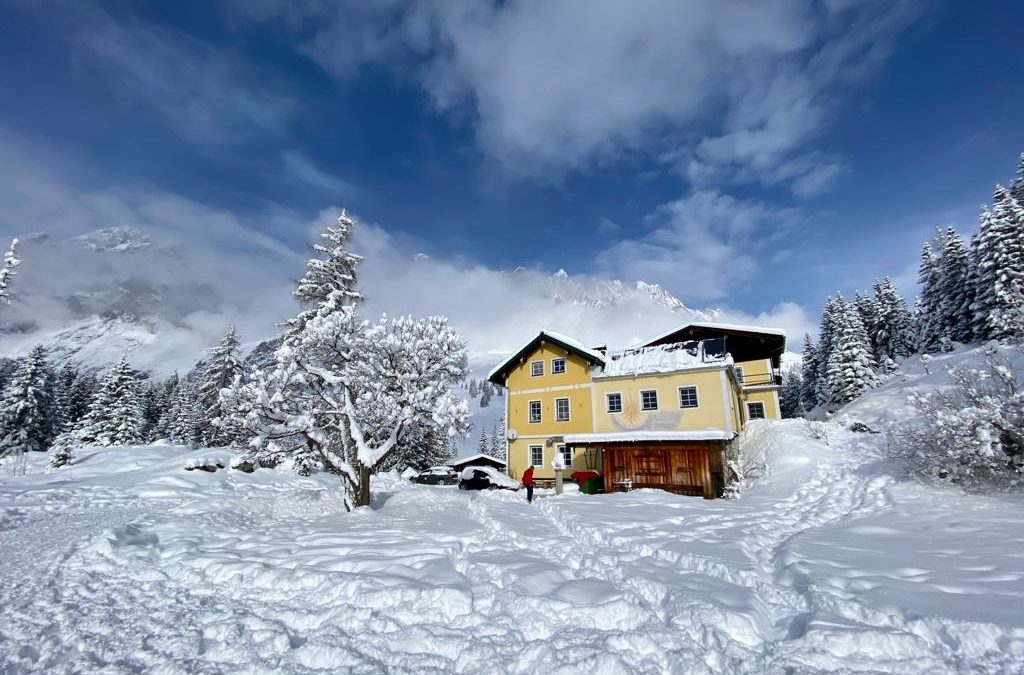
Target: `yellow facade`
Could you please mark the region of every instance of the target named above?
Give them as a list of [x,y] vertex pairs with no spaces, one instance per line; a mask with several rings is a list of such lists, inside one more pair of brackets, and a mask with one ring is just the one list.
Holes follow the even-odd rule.
[[[533,350],[524,353],[504,376],[507,427],[515,437],[508,440],[508,474],[517,479],[531,463],[537,478],[553,478],[552,463],[566,434],[605,433],[644,431],[722,430],[728,433],[738,433],[750,418],[750,403],[761,403],[765,418],[776,419],[780,417],[778,390],[774,385],[771,360],[764,359],[734,364],[710,364],[706,367],[668,373],[654,373],[617,377],[601,377],[601,368],[559,345],[541,340]],[[575,450],[569,470],[598,468],[584,450]],[[609,394],[618,394],[618,410],[609,410]],[[564,372],[552,372],[555,359],[565,359]],[[646,410],[643,396],[645,392],[656,392],[657,408],[651,409],[651,395],[647,395]],[[562,412],[568,411],[568,419],[558,419],[559,404]],[[539,375],[533,368],[538,361],[541,365]]]
[[[593,427],[592,383],[589,363],[584,359],[550,343],[543,343],[508,373],[505,385],[508,390],[505,397],[507,428],[517,430],[517,438],[508,442],[508,470],[512,477],[520,477],[530,461],[530,446],[542,445],[542,466],[535,467],[535,475],[540,478],[554,476],[552,462],[558,446],[552,439],[570,433],[588,433]],[[556,399],[569,399],[569,419],[562,421],[556,417]],[[540,422],[530,420],[530,401],[540,402]],[[560,358],[565,359],[565,373],[553,373],[553,362]],[[543,365],[543,375],[533,375],[533,363],[540,361]]]

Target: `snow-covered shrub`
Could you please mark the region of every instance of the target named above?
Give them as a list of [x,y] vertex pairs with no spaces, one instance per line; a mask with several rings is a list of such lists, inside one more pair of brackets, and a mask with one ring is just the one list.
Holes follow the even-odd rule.
[[908,399],[919,415],[920,422],[890,432],[890,448],[894,456],[905,461],[918,473],[952,482],[967,488],[1010,487],[1024,484],[1024,397],[1017,374],[1008,360],[993,348],[986,351],[985,361],[980,367],[948,369],[953,383],[948,388],[923,394],[912,394]]
[[759,439],[766,424],[758,419],[750,422],[739,437],[726,447],[727,484],[723,493],[724,498],[736,499],[767,471],[767,461],[764,443]]

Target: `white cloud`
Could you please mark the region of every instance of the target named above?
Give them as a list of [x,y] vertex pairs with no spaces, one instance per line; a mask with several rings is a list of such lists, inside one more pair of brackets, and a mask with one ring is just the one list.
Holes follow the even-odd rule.
[[714,191],[697,191],[686,197],[661,206],[649,219],[653,227],[644,236],[618,241],[598,256],[596,263],[605,273],[631,279],[643,279],[660,283],[690,302],[714,302],[726,298],[735,287],[754,278],[759,270],[758,260],[765,242],[780,232],[791,227],[797,218],[796,211],[773,208],[754,200],[742,200]]
[[335,198],[350,197],[354,191],[353,185],[325,171],[312,162],[305,154],[292,150],[284,153],[282,159],[285,171],[294,180],[333,194]]
[[655,0],[641,3],[545,2],[538,0],[455,2],[424,0],[382,3],[302,3],[298,12],[292,4],[263,0],[256,11],[242,3],[241,13],[263,19],[281,14],[315,32],[301,49],[339,78],[352,77],[366,61],[393,63],[407,76],[411,72],[438,109],[465,120],[468,110],[481,148],[513,171],[536,175],[588,169],[596,163],[637,152],[652,153],[678,163],[689,178],[701,185],[721,178],[791,184],[799,197],[825,189],[838,174],[839,162],[827,155],[807,154],[805,146],[822,132],[843,89],[860,82],[884,61],[895,35],[914,17],[919,0],[810,3],[799,0],[754,3],[743,0]]

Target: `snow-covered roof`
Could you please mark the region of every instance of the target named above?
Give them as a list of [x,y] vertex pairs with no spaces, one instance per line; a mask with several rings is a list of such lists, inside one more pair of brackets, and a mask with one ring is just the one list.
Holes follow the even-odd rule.
[[639,430],[623,432],[567,434],[563,437],[564,442],[568,444],[632,442],[649,441],[691,441],[714,440],[729,440],[734,437],[735,433],[721,429],[710,428],[694,430]]
[[506,463],[505,461],[483,453],[477,453],[472,455],[452,459],[445,463],[450,466],[452,466],[464,464],[480,460],[484,460],[500,464],[504,466]]
[[692,327],[759,334],[772,335],[785,337],[786,333],[785,329],[717,322],[688,322],[648,340],[643,344],[650,344],[661,340],[688,327]]
[[587,347],[580,341],[553,331],[541,330],[538,334],[513,353],[509,358],[499,364],[488,373],[487,379],[492,382],[501,385],[505,383],[498,377],[516,364],[518,360],[534,349],[540,342],[547,341],[557,344],[568,351],[573,352],[594,364],[603,364],[605,360],[604,355],[597,351]]
[[675,372],[727,364],[731,361],[727,354],[705,352],[704,342],[687,342],[630,349],[606,354],[603,370],[592,375],[595,379],[626,376],[633,376],[642,374]]

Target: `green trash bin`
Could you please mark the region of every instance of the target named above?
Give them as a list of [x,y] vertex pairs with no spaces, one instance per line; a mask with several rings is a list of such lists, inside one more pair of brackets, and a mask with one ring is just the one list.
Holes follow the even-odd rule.
[[585,494],[591,495],[599,493],[602,489],[602,485],[599,477],[593,477],[584,481],[581,487],[581,492]]

